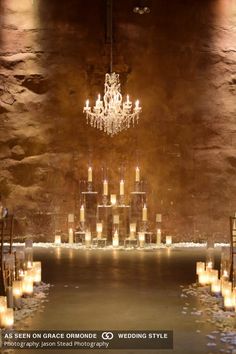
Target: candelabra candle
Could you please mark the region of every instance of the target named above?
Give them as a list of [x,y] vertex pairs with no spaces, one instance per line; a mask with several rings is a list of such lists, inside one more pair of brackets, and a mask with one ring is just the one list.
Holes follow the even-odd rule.
[[106,196],[108,195],[108,181],[106,180],[104,180],[103,185],[103,195]]
[[147,208],[145,203],[142,210],[142,221],[147,221]]
[[14,323],[14,312],[12,308],[7,308],[3,313],[2,315],[1,322],[2,327],[6,329],[11,329],[13,327]]
[[221,281],[219,279],[215,280],[215,281],[211,283],[211,292],[216,295],[219,295],[221,292]]
[[140,182],[140,171],[139,167],[136,167],[135,172],[135,182]]
[[61,235],[55,235],[55,239],[54,242],[56,245],[60,245],[61,243]]
[[198,275],[203,272],[205,271],[205,262],[197,262],[196,265],[196,274]]
[[168,246],[168,247],[172,245],[172,236],[166,236],[166,246]]
[[124,196],[124,180],[121,180],[120,183],[120,196]]
[[113,206],[116,205],[116,194],[112,194],[111,193],[110,198],[111,203]]
[[85,206],[81,205],[80,212],[80,222],[84,222],[85,220],[85,214],[84,207]]
[[97,237],[100,238],[102,237],[103,226],[102,223],[97,223],[96,228],[97,233]]
[[88,169],[88,182],[92,182],[93,178],[92,177],[92,168],[91,165]]

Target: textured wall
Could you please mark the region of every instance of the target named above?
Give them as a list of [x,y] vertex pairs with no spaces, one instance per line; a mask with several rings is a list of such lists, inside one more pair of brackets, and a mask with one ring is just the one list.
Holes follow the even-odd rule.
[[[153,214],[161,210],[165,216],[166,226],[174,234],[202,237],[206,234],[214,235],[219,239],[228,234],[228,217],[236,208],[236,154],[236,131],[235,127],[236,111],[236,2],[231,0],[176,1],[156,0],[151,3],[151,14],[142,16],[132,13],[133,0],[115,0],[114,23],[115,46],[114,51],[114,70],[121,74],[123,94],[127,92],[134,98],[140,98],[143,108],[143,113],[138,126],[112,139],[86,125],[82,109],[87,95],[92,99],[103,90],[104,75],[109,65],[108,49],[105,44],[105,1],[99,0],[59,0],[0,0],[1,11],[0,51],[0,191],[7,205],[22,217],[30,210],[53,210],[57,207],[64,211],[72,211],[78,201],[79,179],[86,179],[86,169],[90,158],[97,172],[97,180],[101,180],[101,166],[108,166],[113,182],[118,182],[119,173],[118,168],[123,162],[126,172],[126,181],[130,188],[133,177],[133,170],[138,158],[149,196],[148,202]],[[114,183],[114,191],[119,184]]]

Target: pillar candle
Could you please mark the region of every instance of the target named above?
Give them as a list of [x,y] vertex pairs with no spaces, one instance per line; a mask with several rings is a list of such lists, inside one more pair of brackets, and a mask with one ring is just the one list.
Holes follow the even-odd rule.
[[140,171],[139,167],[136,167],[135,174],[135,180],[136,182],[140,182]]
[[121,180],[120,183],[120,195],[124,195],[124,180]]
[[107,180],[104,180],[103,185],[103,195],[106,196],[108,195],[108,184]]
[[84,206],[82,205],[80,209],[80,221],[83,222],[85,221]]
[[73,244],[74,238],[73,228],[69,228],[69,243],[72,244]]
[[92,167],[89,167],[88,170],[88,182],[92,182]]
[[147,209],[146,204],[144,204],[142,212],[142,219],[143,221],[147,221]]

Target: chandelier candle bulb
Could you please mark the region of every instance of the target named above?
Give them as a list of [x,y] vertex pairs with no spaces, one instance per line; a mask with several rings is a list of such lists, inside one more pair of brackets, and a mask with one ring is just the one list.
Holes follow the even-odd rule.
[[84,109],[85,112],[90,111],[89,102],[89,100],[86,100],[85,106]]
[[198,276],[201,272],[205,271],[205,262],[197,262],[196,265],[196,273]]
[[12,308],[7,308],[3,314],[2,315],[2,319],[1,324],[4,329],[11,329],[13,327],[14,323],[14,312]]
[[84,207],[85,206],[81,205],[80,212],[80,222],[84,222],[85,220],[85,214]]
[[147,221],[147,208],[145,203],[142,210],[142,221]]
[[124,180],[121,180],[120,183],[120,195],[123,196],[124,194]]
[[92,178],[93,180],[92,175],[92,169],[91,165],[88,169],[88,182],[92,182]]
[[109,181],[105,180],[103,182],[103,195],[106,196],[108,195],[108,182]]
[[172,236],[166,236],[166,246],[169,247],[172,245]]
[[61,243],[61,235],[55,235],[55,239],[54,242],[56,245],[60,245]]
[[135,180],[136,182],[140,182],[140,171],[139,167],[136,167],[135,172]]
[[111,194],[110,199],[112,205],[114,206],[116,203],[116,194]]

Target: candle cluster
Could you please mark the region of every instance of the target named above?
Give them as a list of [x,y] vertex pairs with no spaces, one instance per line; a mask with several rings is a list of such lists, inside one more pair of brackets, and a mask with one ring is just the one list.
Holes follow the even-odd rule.
[[[41,262],[33,262],[32,246],[32,242],[28,243],[26,241],[25,250],[23,251],[16,251],[15,258],[13,254],[13,256],[17,261],[17,263],[13,265],[13,279],[8,285],[6,291],[6,296],[0,296],[0,324],[1,328],[10,329],[14,326],[14,313],[13,309],[18,309],[22,307],[22,296],[32,296],[34,289],[34,284],[39,284],[41,281]],[[11,254],[6,254],[4,258],[5,267],[9,267],[9,262],[12,259]]]
[[231,281],[230,283],[228,276],[228,271],[224,270],[221,277],[219,279],[219,273],[217,269],[213,269],[213,262],[196,262],[196,273],[198,276],[198,283],[203,286],[209,286],[212,294],[218,296],[222,296],[223,300],[223,303],[225,310],[236,310],[236,286],[234,289]]

